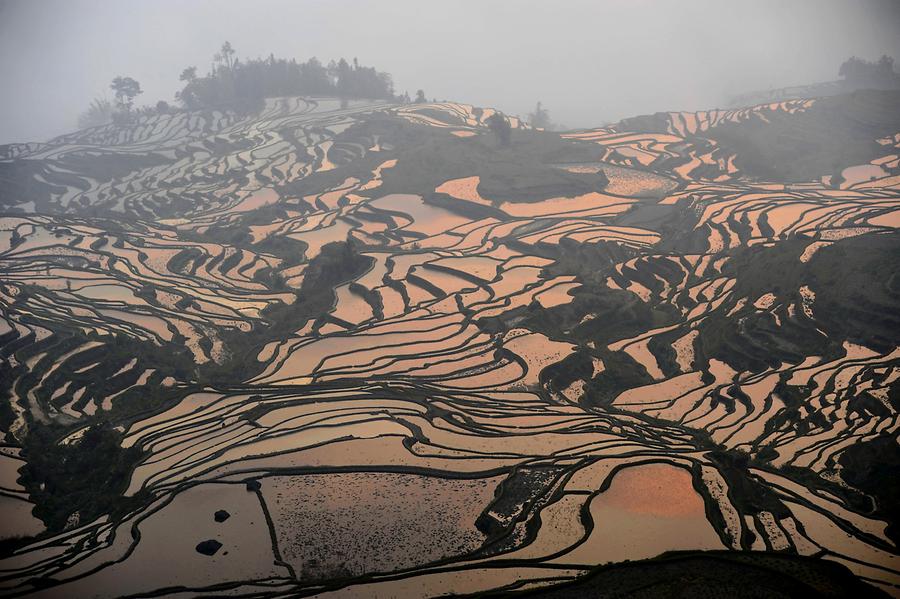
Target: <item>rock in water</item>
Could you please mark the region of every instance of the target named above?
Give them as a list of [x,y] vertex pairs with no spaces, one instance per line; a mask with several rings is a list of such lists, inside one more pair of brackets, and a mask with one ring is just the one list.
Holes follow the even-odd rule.
[[211,556],[215,554],[222,546],[222,543],[216,540],[211,539],[200,542],[196,547],[196,551],[204,555]]

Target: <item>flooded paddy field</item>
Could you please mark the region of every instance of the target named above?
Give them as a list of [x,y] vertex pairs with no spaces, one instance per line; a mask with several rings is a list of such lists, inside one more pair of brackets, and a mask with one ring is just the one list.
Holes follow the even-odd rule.
[[[532,590],[599,580],[624,590],[638,571],[649,580],[677,564],[689,571],[714,561],[736,577],[824,581],[833,572],[900,597],[900,526],[896,474],[900,465],[900,189],[900,124],[885,121],[866,154],[802,180],[765,178],[733,140],[733,131],[813,118],[822,100],[794,100],[731,111],[661,113],[594,130],[559,133],[532,130],[513,117],[510,147],[501,147],[485,122],[495,111],[454,103],[400,105],[282,97],[252,116],[221,112],[150,116],[133,125],[87,129],[41,144],[0,147],[0,163],[27,191],[0,195],[0,594],[54,597],[175,596],[418,596]],[[116,169],[103,168],[110,154],[122,158]]]

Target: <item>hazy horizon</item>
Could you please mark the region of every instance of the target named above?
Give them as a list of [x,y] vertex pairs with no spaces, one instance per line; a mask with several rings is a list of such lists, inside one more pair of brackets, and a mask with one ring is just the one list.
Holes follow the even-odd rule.
[[465,2],[425,5],[404,0],[387,3],[262,0],[251,10],[233,0],[103,2],[98,0],[0,0],[0,79],[7,84],[0,114],[0,143],[39,141],[76,129],[77,117],[95,97],[111,97],[109,81],[118,74],[136,78],[144,90],[137,103],[173,102],[180,71],[191,64],[204,74],[222,41],[230,40],[240,59],[267,56],[332,59],[357,57],[361,63],[392,73],[398,94],[423,88],[428,98],[454,100],[525,116],[539,99],[550,111],[553,119],[570,127],[589,127],[630,116],[666,110],[693,110],[723,106],[729,96],[749,91],[834,80],[841,61],[852,55],[872,60],[885,53],[900,59],[900,4],[889,0],[762,2],[744,3],[703,0],[689,3],[609,0],[566,2],[564,18],[559,5],[537,2]]

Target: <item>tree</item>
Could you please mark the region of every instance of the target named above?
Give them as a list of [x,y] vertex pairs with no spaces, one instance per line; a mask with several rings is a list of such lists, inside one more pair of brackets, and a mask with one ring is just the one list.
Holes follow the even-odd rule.
[[878,61],[872,62],[853,56],[844,62],[839,69],[839,76],[844,79],[845,84],[855,89],[865,88],[884,89],[890,89],[900,87],[900,76],[894,70],[894,59],[884,54]]
[[547,130],[551,130],[554,127],[549,115],[549,111],[542,107],[542,103],[538,101],[534,112],[528,114],[528,123],[534,128],[538,128]]
[[332,89],[327,68],[316,58],[312,57],[299,66],[297,89],[298,93],[323,94],[331,93]]
[[197,72],[196,66],[191,66],[184,69],[180,75],[179,80],[187,83],[191,83],[195,81],[197,77],[196,70]]
[[329,70],[335,85],[339,98],[347,98],[350,94],[352,85],[351,82],[352,75],[349,63],[343,57],[336,63],[329,64]]
[[112,82],[110,87],[115,93],[117,107],[124,112],[129,112],[133,105],[134,98],[142,92],[140,85],[137,81],[130,77],[117,76]]
[[80,114],[78,120],[78,125],[81,129],[105,125],[111,122],[113,118],[113,107],[111,102],[107,99],[98,99],[92,101],[87,110]]
[[891,57],[883,54],[876,64],[876,72],[885,77],[889,77],[895,74],[894,67],[894,59]]
[[485,121],[490,130],[496,135],[499,141],[502,146],[509,146],[511,139],[511,127],[508,119],[499,112],[496,112],[489,117]]
[[416,96],[414,102],[417,103],[427,103],[427,100],[425,96],[425,92],[421,89],[416,90]]
[[235,66],[236,60],[234,59],[235,51],[229,41],[225,41],[222,46],[219,52],[215,55],[214,60],[216,62],[222,62],[229,73],[233,74]]

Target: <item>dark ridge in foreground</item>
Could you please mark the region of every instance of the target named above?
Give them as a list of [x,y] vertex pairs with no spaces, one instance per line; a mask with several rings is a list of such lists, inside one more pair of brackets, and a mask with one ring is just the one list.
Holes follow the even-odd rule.
[[704,598],[715,599],[798,599],[825,598],[887,599],[889,594],[859,580],[843,565],[810,557],[784,555],[730,552],[680,552],[666,554],[655,559],[600,566],[577,581],[545,590],[502,593],[490,596],[539,597],[543,599],[603,599],[612,598],[645,599]]

